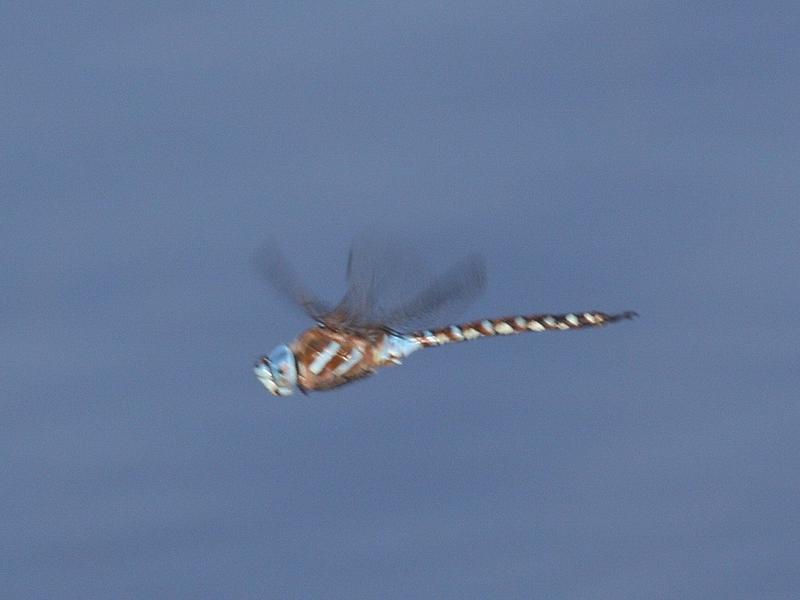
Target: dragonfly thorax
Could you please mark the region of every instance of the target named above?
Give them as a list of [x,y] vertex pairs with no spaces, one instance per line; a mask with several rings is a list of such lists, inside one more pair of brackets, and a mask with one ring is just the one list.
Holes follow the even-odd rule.
[[295,357],[288,345],[279,345],[272,350],[268,356],[262,356],[254,366],[254,371],[257,377],[270,393],[277,396],[287,396],[292,394],[297,384],[297,370]]

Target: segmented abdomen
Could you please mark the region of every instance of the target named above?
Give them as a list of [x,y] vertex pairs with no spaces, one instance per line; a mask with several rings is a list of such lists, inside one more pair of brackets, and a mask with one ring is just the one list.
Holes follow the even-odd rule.
[[621,320],[634,318],[637,313],[630,311],[611,315],[596,311],[577,313],[531,315],[529,316],[516,316],[481,320],[458,325],[453,325],[436,329],[417,332],[410,334],[424,347],[428,347],[498,335],[507,335],[532,331],[536,332],[540,331],[578,329],[588,327],[596,327]]

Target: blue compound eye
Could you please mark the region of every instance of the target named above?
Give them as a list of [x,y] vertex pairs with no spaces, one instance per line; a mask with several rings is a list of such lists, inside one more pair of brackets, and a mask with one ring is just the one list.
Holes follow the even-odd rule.
[[290,395],[297,383],[297,376],[295,359],[294,355],[289,347],[285,345],[277,346],[269,355],[268,361],[272,378],[277,391],[279,395]]

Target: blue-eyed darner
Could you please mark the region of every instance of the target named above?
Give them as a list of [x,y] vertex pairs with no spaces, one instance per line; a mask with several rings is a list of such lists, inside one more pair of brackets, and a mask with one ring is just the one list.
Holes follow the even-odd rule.
[[[265,248],[259,256],[259,267],[279,292],[304,309],[318,324],[287,345],[280,345],[257,361],[254,368],[256,376],[271,394],[281,396],[291,395],[296,388],[303,392],[331,389],[372,374],[380,367],[400,364],[405,357],[420,349],[486,337],[532,332],[597,327],[637,316],[631,311],[613,314],[595,311],[554,314],[519,315],[479,320],[432,329],[403,332],[400,328],[427,319],[432,319],[444,309],[474,299],[484,288],[485,270],[483,262],[478,256],[469,256],[426,285],[420,286],[421,273],[418,264],[388,246],[383,247],[362,240],[353,245],[348,258],[346,295],[336,306],[328,306],[309,293],[292,271],[276,247]],[[422,291],[408,293],[410,286]]]

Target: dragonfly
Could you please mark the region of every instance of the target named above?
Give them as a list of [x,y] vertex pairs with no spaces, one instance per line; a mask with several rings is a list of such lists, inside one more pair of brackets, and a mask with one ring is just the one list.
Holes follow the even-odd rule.
[[348,256],[346,273],[347,289],[341,301],[334,305],[327,304],[310,292],[275,245],[267,245],[257,255],[257,266],[275,290],[315,321],[316,325],[303,332],[291,343],[279,345],[256,361],[254,371],[257,378],[273,396],[287,396],[297,391],[304,393],[334,389],[372,375],[383,367],[399,365],[411,354],[419,350],[472,340],[531,332],[560,331],[599,327],[637,317],[636,311],[609,313],[594,310],[556,314],[522,314],[496,318],[488,318],[427,329],[414,328],[415,323],[432,322],[436,316],[472,301],[484,290],[486,278],[484,259],[477,255],[466,256],[437,277],[426,281],[424,265],[393,246],[362,240],[353,243]]

